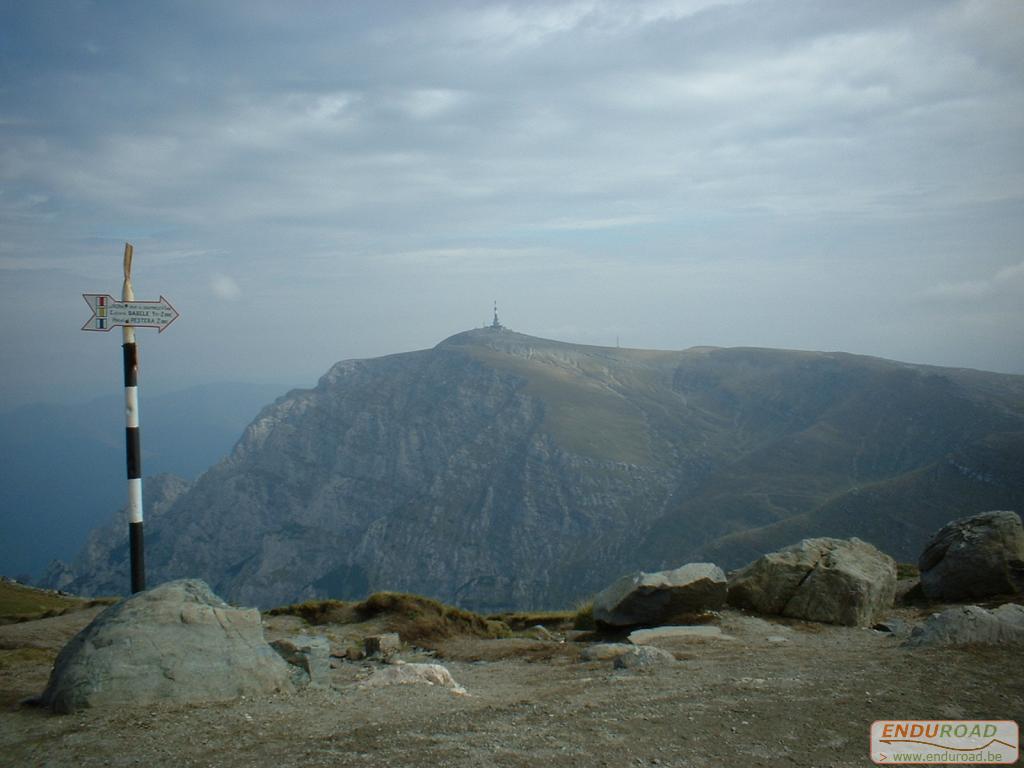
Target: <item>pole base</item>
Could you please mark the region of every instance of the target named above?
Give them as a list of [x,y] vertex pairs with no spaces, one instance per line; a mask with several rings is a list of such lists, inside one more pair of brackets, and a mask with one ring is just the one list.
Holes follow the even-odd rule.
[[143,522],[129,522],[130,555],[131,567],[131,592],[134,594],[145,590],[144,542],[143,529]]

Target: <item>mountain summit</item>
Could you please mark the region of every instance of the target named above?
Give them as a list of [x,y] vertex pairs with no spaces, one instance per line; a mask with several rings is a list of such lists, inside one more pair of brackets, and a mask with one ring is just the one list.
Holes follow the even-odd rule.
[[[497,326],[456,334],[432,349],[335,364],[313,389],[292,391],[269,406],[248,426],[232,453],[147,523],[149,581],[198,576],[231,601],[264,606],[323,596],[354,598],[379,589],[412,591],[480,610],[569,605],[631,568],[657,569],[708,556],[729,569],[768,549],[807,535],[859,535],[900,559],[915,559],[928,534],[951,518],[986,509],[1020,507],[1024,490],[1024,377],[913,365],[848,354],[739,348],[662,351],[586,346],[534,338]],[[127,571],[125,546],[117,539],[104,549],[92,544],[62,586],[89,594],[122,590],[109,574]]]

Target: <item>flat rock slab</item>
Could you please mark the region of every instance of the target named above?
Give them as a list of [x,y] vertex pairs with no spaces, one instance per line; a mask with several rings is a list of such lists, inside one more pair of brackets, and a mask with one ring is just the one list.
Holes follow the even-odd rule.
[[657,645],[698,640],[736,640],[733,636],[724,634],[720,627],[712,625],[694,625],[690,626],[667,626],[637,630],[630,633],[628,637],[629,641],[635,645]]
[[622,577],[594,597],[593,611],[594,619],[601,624],[619,627],[666,624],[688,614],[692,615],[721,608],[725,602],[728,584],[723,570],[712,563],[690,563],[677,569],[652,573],[640,572]]
[[909,639],[902,645],[909,648],[972,645],[997,645],[1024,646],[1024,606],[1013,604],[1005,604],[992,611],[973,605],[955,607],[929,617],[924,624],[914,628]]
[[233,608],[218,598],[203,581],[180,579],[137,594],[103,611],[60,651],[41,702],[60,714],[96,706],[133,706],[165,701],[189,703],[224,700],[242,696],[294,690],[290,667],[264,640],[259,612],[255,609]]

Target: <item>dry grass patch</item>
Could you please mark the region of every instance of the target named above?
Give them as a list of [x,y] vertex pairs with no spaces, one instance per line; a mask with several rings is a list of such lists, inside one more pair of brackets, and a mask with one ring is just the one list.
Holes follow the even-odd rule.
[[52,650],[34,647],[22,647],[14,649],[0,649],[0,670],[5,670],[29,664],[36,665],[52,665],[56,657],[56,652]]
[[297,616],[314,625],[336,624],[341,625],[364,624],[371,626],[373,632],[397,632],[403,642],[431,648],[444,639],[462,636],[481,638],[501,638],[510,636],[510,629],[504,622],[486,618],[470,611],[446,605],[432,599],[404,593],[378,592],[359,602],[349,602],[334,600],[313,601],[272,609],[269,615],[290,615]]

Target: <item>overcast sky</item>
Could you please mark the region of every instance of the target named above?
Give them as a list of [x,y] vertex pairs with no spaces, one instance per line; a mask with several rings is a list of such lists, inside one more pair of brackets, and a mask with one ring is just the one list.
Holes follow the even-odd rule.
[[334,361],[430,347],[449,335],[488,322],[496,298],[504,324],[523,333],[584,343],[678,349],[696,345],[756,346],[849,351],[910,361],[1024,373],[1024,3],[1014,0],[947,1],[709,0],[539,2],[0,2],[0,409],[31,401],[83,400],[121,387],[119,334],[83,333],[85,292],[119,293],[123,242],[134,243],[136,298],[168,297],[182,315],[166,333],[139,331],[143,386],[155,392],[213,380],[262,379],[310,387]]

